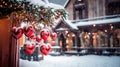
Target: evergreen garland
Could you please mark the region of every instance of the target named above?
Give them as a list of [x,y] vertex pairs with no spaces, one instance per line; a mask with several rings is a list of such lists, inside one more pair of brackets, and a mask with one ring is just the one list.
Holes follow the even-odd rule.
[[25,0],[26,1],[13,1],[15,2],[11,1],[5,1],[7,2],[3,1],[0,1],[0,17],[7,16],[5,15],[10,15],[14,13],[14,18],[15,20],[19,20],[19,22],[24,21],[31,23],[32,24],[35,20],[35,24],[38,23],[42,23],[48,25],[54,24],[54,20],[61,17],[65,19],[66,19],[67,13],[64,9],[54,9],[50,7],[40,6],[31,4]]

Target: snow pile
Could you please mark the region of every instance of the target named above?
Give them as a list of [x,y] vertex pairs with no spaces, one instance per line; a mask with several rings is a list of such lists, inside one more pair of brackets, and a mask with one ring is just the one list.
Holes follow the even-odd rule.
[[47,0],[26,0],[28,1],[32,4],[41,6],[50,7],[56,9],[64,9],[64,6],[59,5],[57,4],[51,3]]
[[45,55],[44,60],[36,62],[37,61],[33,61],[21,60],[20,58],[20,67],[120,67],[120,56],[99,56],[93,55],[79,56],[48,56],[50,55],[46,56]]
[[28,1],[32,4],[42,6],[44,6],[46,3],[41,0],[25,0]]

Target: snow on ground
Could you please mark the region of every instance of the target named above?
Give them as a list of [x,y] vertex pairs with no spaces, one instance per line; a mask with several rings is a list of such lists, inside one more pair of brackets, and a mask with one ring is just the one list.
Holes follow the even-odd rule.
[[20,59],[20,67],[120,67],[120,56],[101,56],[93,55],[79,56],[53,56],[47,55],[49,56],[45,56],[44,59],[45,60],[39,61],[29,61]]

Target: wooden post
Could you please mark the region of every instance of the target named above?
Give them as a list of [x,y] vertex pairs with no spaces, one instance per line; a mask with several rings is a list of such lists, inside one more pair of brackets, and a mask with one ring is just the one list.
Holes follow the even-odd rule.
[[0,53],[1,51],[0,55],[1,53],[0,58],[0,67],[19,67],[19,63],[18,65],[19,61],[19,54],[18,50],[20,49],[16,48],[19,46],[16,44],[16,39],[13,38],[11,34],[10,19],[6,18],[2,18],[1,20],[0,18]]

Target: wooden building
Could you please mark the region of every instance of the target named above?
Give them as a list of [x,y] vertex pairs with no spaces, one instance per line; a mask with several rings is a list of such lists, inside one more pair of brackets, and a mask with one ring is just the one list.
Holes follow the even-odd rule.
[[[76,47],[78,48],[83,47],[120,47],[120,43],[119,38],[120,35],[118,33],[120,29],[119,24],[120,26],[120,1],[118,0],[73,0],[69,0],[66,6],[65,7],[66,9],[69,13],[69,21],[63,21],[63,20],[58,23],[59,24],[55,26],[56,32],[58,32],[59,42],[57,43],[61,46],[61,44],[64,44],[66,46],[62,46],[62,47],[67,48],[65,49],[69,51]],[[65,39],[63,40],[66,40],[65,43],[62,43],[61,38],[63,37],[60,35],[64,35]],[[76,25],[76,28],[71,28],[74,27],[75,27]],[[117,36],[119,37],[116,37]]]
[[120,14],[120,7],[119,9],[120,5],[119,6],[120,2],[119,0],[76,0],[72,1],[74,0],[69,0],[69,1],[65,7],[66,9],[69,13],[69,19],[72,20],[78,20],[88,18],[92,18],[102,16],[111,15]]

